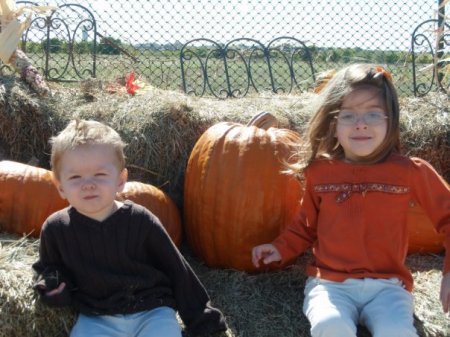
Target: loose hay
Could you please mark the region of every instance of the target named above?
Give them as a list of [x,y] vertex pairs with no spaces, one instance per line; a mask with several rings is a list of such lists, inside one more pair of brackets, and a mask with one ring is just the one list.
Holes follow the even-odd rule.
[[38,241],[36,240],[24,238],[19,238],[6,234],[0,234],[0,337],[67,337],[74,320],[75,314],[68,309],[64,309],[57,311],[51,309],[37,301],[37,299],[32,289],[32,275],[31,264],[37,259]]
[[[297,263],[288,270],[259,274],[252,274],[231,270],[210,269],[196,259],[186,246],[182,246],[182,251],[211,295],[213,304],[224,312],[230,329],[222,337],[309,337],[309,323],[301,312],[303,300],[303,288],[306,277],[303,272],[305,263],[309,257],[306,253]],[[67,337],[76,315],[70,310],[54,310],[39,303],[31,288],[33,275],[31,265],[37,258],[39,240],[28,238],[21,238],[0,232],[0,337]],[[443,259],[441,255],[416,255],[408,256],[407,264],[412,269],[415,283],[415,324],[421,337],[445,337],[449,320],[442,312],[438,297]],[[358,337],[370,337],[366,330],[359,328]]]
[[[33,95],[26,86],[26,85],[12,77],[0,77],[0,143],[5,151],[6,156],[18,161],[27,162],[37,157],[46,158],[44,151],[48,148],[47,143],[54,129],[59,129],[61,126],[55,123],[57,115],[54,114],[54,110],[46,99],[43,100]],[[45,163],[43,159],[41,165]]]
[[403,152],[408,155],[420,157],[428,160],[447,181],[450,181],[450,101],[449,96],[443,94],[431,93],[423,98],[405,98],[401,100],[401,137]]

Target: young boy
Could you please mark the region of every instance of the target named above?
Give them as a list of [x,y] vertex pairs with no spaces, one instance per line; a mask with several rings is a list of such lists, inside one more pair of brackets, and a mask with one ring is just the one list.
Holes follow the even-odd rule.
[[94,121],[77,120],[71,122],[60,134],[52,138],[51,164],[56,186],[61,196],[69,201],[70,206],[51,215],[44,223],[41,234],[39,260],[32,265],[37,275],[35,287],[44,303],[54,306],[70,305],[79,312],[79,317],[71,332],[70,337],[100,336],[181,337],[181,328],[176,318],[176,309],[190,333],[196,335],[227,330],[222,312],[211,306],[207,292],[187,262],[173,243],[157,218],[145,208],[130,201],[120,202],[115,200],[116,193],[122,191],[127,178],[123,149],[125,145],[117,132],[105,125]]

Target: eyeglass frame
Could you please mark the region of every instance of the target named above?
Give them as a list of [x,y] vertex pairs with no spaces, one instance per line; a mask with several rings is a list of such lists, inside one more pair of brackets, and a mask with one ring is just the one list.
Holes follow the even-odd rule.
[[[361,114],[355,113],[357,112],[345,111],[341,111],[339,110],[335,112],[337,114],[334,117],[341,125],[350,126],[356,125],[360,119],[364,124],[368,125],[373,126],[381,125],[385,120],[389,119],[389,116],[382,112],[373,111],[369,111]],[[349,121],[344,121],[338,117],[344,112],[345,113],[351,114],[353,117],[353,121],[349,123]],[[375,121],[369,122],[367,120],[367,116],[371,113],[375,113],[378,115],[382,116],[382,118],[374,122]]]

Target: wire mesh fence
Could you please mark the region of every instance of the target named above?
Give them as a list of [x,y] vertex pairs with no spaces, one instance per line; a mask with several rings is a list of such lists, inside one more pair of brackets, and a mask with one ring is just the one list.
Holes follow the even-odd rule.
[[[56,11],[46,17],[36,17],[23,38],[22,47],[49,80],[69,81],[94,77],[104,80],[122,80],[127,73],[134,72],[141,80],[163,89],[180,90],[197,95],[214,95],[218,97],[241,97],[249,93],[267,90],[274,92],[294,92],[310,90],[317,75],[321,72],[355,62],[371,62],[385,65],[393,74],[401,95],[423,94],[434,89],[447,90],[450,82],[450,40],[445,8],[448,0],[399,1],[395,0],[223,0],[97,0],[88,2],[80,0],[55,0]],[[416,28],[428,19],[434,22],[423,28],[424,38],[412,39]],[[43,4],[23,1],[17,2],[27,4]]]

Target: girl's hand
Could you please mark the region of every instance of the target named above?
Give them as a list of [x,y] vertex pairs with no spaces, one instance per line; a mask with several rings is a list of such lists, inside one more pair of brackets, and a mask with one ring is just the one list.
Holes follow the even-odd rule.
[[51,296],[59,294],[63,291],[66,285],[65,282],[61,282],[59,286],[56,288],[49,291],[45,293],[45,296]]
[[267,265],[269,263],[281,261],[281,256],[277,248],[272,244],[264,244],[257,246],[252,249],[252,261],[255,266],[255,267],[260,268],[260,264],[259,262],[262,258],[262,262]]
[[440,296],[440,298],[442,305],[444,313],[448,313],[450,308],[450,272],[447,272],[443,277],[441,285]]

